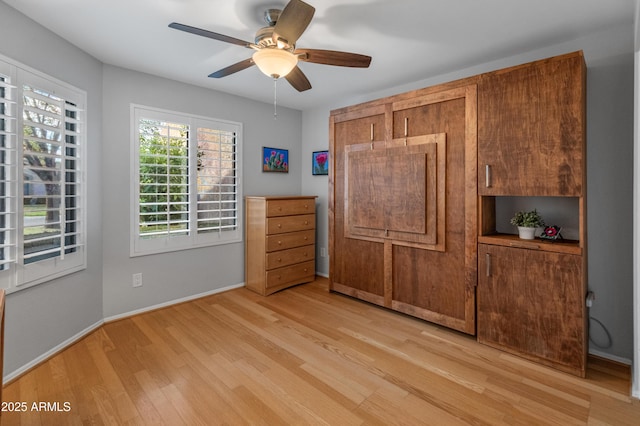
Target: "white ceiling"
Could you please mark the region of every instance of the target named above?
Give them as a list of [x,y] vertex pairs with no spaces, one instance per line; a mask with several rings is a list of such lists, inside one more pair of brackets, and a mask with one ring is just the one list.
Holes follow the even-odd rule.
[[[305,0],[317,9],[312,22],[297,43],[297,47],[348,51],[373,57],[369,69],[344,68],[308,63],[299,64],[314,87],[300,94],[283,80],[278,82],[278,104],[302,110],[329,103],[337,98],[360,95],[437,75],[577,38],[589,33],[622,24],[630,25],[634,20],[636,0]],[[262,16],[267,8],[283,8],[286,0],[2,0],[102,62],[267,102],[273,102],[273,83],[254,66],[222,79],[207,78],[210,73],[251,56],[252,50],[167,28],[174,21],[252,42],[257,29],[265,25]]]

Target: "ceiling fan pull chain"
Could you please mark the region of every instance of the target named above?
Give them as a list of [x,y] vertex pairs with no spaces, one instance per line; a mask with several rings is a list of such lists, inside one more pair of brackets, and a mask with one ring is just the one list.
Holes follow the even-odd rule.
[[278,79],[274,77],[274,119],[275,121],[277,118],[277,81]]

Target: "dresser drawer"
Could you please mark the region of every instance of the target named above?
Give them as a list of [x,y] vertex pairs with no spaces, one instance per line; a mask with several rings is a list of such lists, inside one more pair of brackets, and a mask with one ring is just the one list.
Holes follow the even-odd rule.
[[267,218],[267,234],[275,234],[299,231],[303,230],[314,229],[315,227],[315,214],[310,214],[306,215],[302,215],[282,217]]
[[266,217],[272,217],[294,215],[311,214],[315,214],[315,199],[296,199],[294,200],[268,200],[266,208]]
[[270,235],[266,237],[266,251],[269,252],[303,246],[311,244],[315,244],[315,229],[310,230],[282,234]]
[[309,245],[291,249],[272,252],[266,255],[266,268],[268,270],[282,267],[315,259],[315,245]]
[[300,283],[313,280],[315,276],[315,261],[314,260],[302,263],[272,270],[266,272],[266,288],[274,287],[289,283]]

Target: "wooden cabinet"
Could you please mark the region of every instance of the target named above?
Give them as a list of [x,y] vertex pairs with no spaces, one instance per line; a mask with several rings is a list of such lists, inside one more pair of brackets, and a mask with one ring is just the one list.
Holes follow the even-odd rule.
[[[479,280],[477,292],[478,340],[485,343],[579,376],[585,375],[588,344],[585,299],[587,290],[586,169],[585,107],[586,91],[586,72],[582,52],[578,52],[483,75],[478,80],[478,153],[479,231]],[[578,206],[572,221],[578,224],[577,239],[551,242],[538,239],[531,241],[520,240],[517,236],[497,232],[496,217],[510,217],[516,211],[500,212],[500,205],[510,197],[517,197],[534,205],[545,197],[568,200]]]
[[479,194],[484,195],[558,196],[581,196],[584,188],[585,153],[584,146],[586,130],[584,116],[586,97],[585,82],[586,69],[581,51],[482,75],[478,82],[478,170]]
[[[332,111],[330,117],[330,183],[329,215],[330,289],[477,336],[479,341],[577,375],[584,375],[587,349],[585,300],[587,275],[585,123],[586,71],[581,51]],[[497,232],[496,219],[505,217],[505,200],[517,197],[530,199],[565,200],[572,210],[561,214],[577,224],[576,239],[559,242],[537,240],[526,242],[506,231]]]
[[245,249],[245,283],[246,287],[262,295],[267,295],[290,286],[315,280],[315,196],[306,196],[284,197],[278,196],[260,197],[250,196],[245,198],[246,226],[245,231],[246,242]]
[[[479,260],[478,311],[478,341],[580,376],[584,376],[586,367],[586,316],[583,292],[583,270],[582,257],[578,255],[531,249],[480,244],[478,252]],[[528,242],[532,247],[538,243]]]

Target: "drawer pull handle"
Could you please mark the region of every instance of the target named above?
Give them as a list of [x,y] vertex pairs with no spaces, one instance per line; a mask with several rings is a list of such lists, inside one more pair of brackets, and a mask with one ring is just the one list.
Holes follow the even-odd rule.
[[305,221],[304,224],[307,225],[308,225],[308,221]]
[[305,204],[304,207],[306,209],[308,209],[308,204]]
[[277,227],[280,228],[283,226],[280,224],[278,224]]
[[304,240],[307,241],[308,239],[307,235],[306,237],[305,235]]
[[308,270],[308,268],[304,268],[304,272],[307,272]]
[[277,259],[278,262],[282,262],[282,259],[280,258]]
[[488,252],[486,255],[486,277],[491,277],[491,256]]
[[278,245],[282,245],[282,241],[278,241],[277,243]]
[[485,184],[486,188],[490,188],[491,186],[491,166],[488,164],[486,164],[485,167]]

